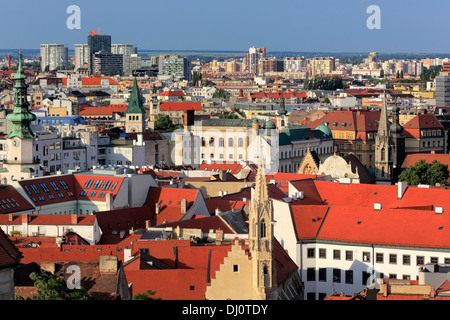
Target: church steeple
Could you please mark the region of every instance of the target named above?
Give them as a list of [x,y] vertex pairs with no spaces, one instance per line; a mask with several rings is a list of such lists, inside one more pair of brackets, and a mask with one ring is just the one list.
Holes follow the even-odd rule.
[[127,133],[132,132],[143,132],[145,129],[145,110],[142,103],[138,85],[137,83],[137,79],[135,78],[128,105],[126,112],[125,130]]
[[19,62],[17,72],[15,76],[14,75],[15,85],[14,84],[15,97],[13,106],[13,112],[6,117],[7,120],[13,123],[12,129],[10,133],[5,137],[9,139],[16,137],[23,139],[33,139],[35,136],[30,127],[30,123],[36,119],[35,115],[29,112],[28,108],[29,104],[27,100],[27,89],[28,85],[25,83],[26,77],[23,71],[22,62],[23,57],[21,48],[19,54]]
[[249,215],[249,248],[252,259],[253,277],[253,287],[259,299],[270,299],[276,296],[276,283],[275,264],[273,256],[273,238],[274,234],[273,207],[268,195],[267,183],[264,163],[262,151],[260,149],[258,160],[258,169],[255,181],[255,188],[253,193]]
[[378,124],[378,131],[377,135],[375,139],[375,176],[377,181],[382,181],[391,182],[393,178],[393,154],[395,147],[392,137],[387,112],[386,95],[384,91],[383,98],[383,104],[381,109],[380,118]]

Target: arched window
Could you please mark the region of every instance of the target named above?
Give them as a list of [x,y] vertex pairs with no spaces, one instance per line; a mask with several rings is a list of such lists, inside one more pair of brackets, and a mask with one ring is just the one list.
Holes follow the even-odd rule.
[[224,145],[224,140],[221,136],[219,139],[219,147],[223,147]]
[[242,138],[239,138],[238,141],[238,147],[243,147],[243,142],[244,142]]
[[261,222],[260,229],[260,236],[261,238],[265,238],[266,236],[266,224],[264,218]]
[[381,161],[384,161],[385,159],[385,150],[384,146],[381,150]]
[[228,145],[229,147],[233,147],[233,138],[229,138],[228,141]]

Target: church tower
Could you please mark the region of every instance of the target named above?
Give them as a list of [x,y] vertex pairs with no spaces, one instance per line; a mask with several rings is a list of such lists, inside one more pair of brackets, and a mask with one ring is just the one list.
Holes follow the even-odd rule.
[[129,133],[133,132],[140,133],[144,132],[146,128],[145,121],[145,111],[142,103],[140,94],[136,78],[135,78],[131,94],[126,112],[125,128],[125,132]]
[[375,141],[375,177],[377,181],[383,182],[391,182],[393,179],[393,162],[394,144],[391,133],[387,112],[386,97],[384,93],[383,101],[383,105],[381,109],[380,118],[378,124],[378,132]]
[[7,115],[6,119],[12,123],[12,129],[6,137],[7,158],[1,173],[3,178],[7,177],[6,181],[12,178],[17,180],[24,178],[30,178],[38,174],[39,166],[38,160],[34,155],[34,140],[35,136],[30,127],[31,122],[37,117],[28,110],[29,104],[27,100],[27,89],[28,85],[25,83],[26,77],[23,70],[22,62],[23,58],[21,49],[19,55],[19,60],[17,72],[14,78],[15,82],[14,89],[15,95],[13,107],[13,112]]
[[405,158],[405,138],[402,133],[404,129],[399,123],[399,119],[400,107],[396,105],[392,110],[392,114],[393,122],[390,128],[391,133],[393,142],[393,178],[396,182],[401,171],[401,167]]
[[274,227],[273,214],[273,205],[269,198],[262,152],[259,152],[258,166],[258,170],[255,182],[255,188],[253,193],[249,215],[249,248],[252,264],[252,285],[258,299],[265,300],[275,299],[277,295],[276,284],[276,275],[273,248]]

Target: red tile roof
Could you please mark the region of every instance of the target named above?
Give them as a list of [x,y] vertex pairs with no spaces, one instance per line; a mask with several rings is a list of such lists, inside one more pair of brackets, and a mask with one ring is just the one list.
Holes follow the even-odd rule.
[[169,97],[170,96],[185,96],[185,95],[184,91],[180,90],[168,90],[170,91],[165,91],[159,94],[158,96],[165,96]]
[[84,116],[94,115],[103,116],[107,115],[108,116],[112,116],[114,112],[115,113],[124,112],[128,109],[128,105],[124,104],[114,104],[112,105],[100,107],[80,107],[79,114],[79,115]]
[[18,264],[21,260],[22,256],[21,252],[17,249],[8,237],[0,227],[0,268],[12,267]]
[[231,163],[227,162],[223,163],[213,162],[209,164],[204,161],[203,161],[198,170],[207,171],[219,172],[223,170],[227,171],[234,175],[238,173],[243,168],[242,164],[238,163]]
[[202,109],[202,104],[199,102],[164,102],[159,105],[161,111],[181,111],[190,110],[201,111]]
[[[89,226],[94,225],[96,217],[92,215],[78,215],[76,222],[73,219],[75,215],[59,214],[55,215],[45,214],[13,214],[9,215],[0,215],[0,225],[21,225],[24,217],[27,217],[27,223],[30,225],[85,225]],[[12,219],[10,222],[10,217]]]
[[[89,86],[96,87],[101,85],[101,81],[105,79],[109,81],[109,85],[117,85],[117,83],[114,79],[107,77],[82,77],[81,79],[82,83],[82,86]],[[62,82],[66,87],[67,83],[67,78],[62,78]]]
[[34,209],[34,206],[30,203],[12,186],[0,185],[0,214],[5,214],[17,212]]
[[77,174],[69,174],[67,175],[57,175],[44,177],[35,179],[22,180],[18,182],[33,202],[38,206],[68,201],[77,200],[106,201],[106,193],[110,193],[114,196],[117,194],[125,178],[121,178],[106,176],[101,176]]

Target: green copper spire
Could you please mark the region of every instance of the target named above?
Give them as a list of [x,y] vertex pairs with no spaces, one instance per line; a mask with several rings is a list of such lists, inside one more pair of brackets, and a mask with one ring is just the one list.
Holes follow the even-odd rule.
[[280,106],[280,111],[279,109],[278,114],[282,116],[282,115],[286,115],[287,113],[286,109],[285,108],[285,101],[284,96],[282,91],[281,95]]
[[126,112],[127,113],[141,114],[145,113],[145,111],[141,101],[140,94],[136,78],[135,77],[134,82],[134,83]]
[[10,133],[5,137],[8,138],[18,137],[22,139],[31,138],[35,137],[34,133],[30,130],[30,123],[36,119],[35,115],[29,112],[28,108],[29,104],[27,100],[27,85],[25,82],[26,77],[23,71],[22,62],[23,57],[22,55],[22,51],[20,48],[19,55],[19,62],[17,72],[15,76],[14,75],[15,84],[14,86],[15,96],[13,112],[7,116],[7,120],[13,123],[12,129]]

